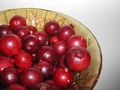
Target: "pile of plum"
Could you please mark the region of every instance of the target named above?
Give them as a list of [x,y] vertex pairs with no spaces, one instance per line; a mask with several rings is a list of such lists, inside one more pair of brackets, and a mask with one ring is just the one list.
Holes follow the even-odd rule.
[[44,24],[43,31],[41,31],[37,30],[34,26],[28,25],[27,26],[26,20],[25,18],[19,15],[15,15],[10,19],[9,24],[10,25],[0,25],[0,90],[63,90],[70,87],[71,85],[74,81],[74,73],[80,73],[86,70],[90,64],[91,62],[91,58],[90,54],[87,50],[87,42],[85,38],[81,36],[76,35],[75,32],[74,27],[72,24],[61,26],[60,26],[58,22],[54,20],[50,20]]

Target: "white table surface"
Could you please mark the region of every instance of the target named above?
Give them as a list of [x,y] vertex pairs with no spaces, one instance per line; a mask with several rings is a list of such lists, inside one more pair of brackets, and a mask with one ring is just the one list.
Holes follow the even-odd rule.
[[94,89],[95,90],[120,90],[120,68],[119,70],[120,64],[120,22],[120,0],[0,0],[0,10],[4,10],[12,8],[20,8],[27,7],[42,8],[52,10],[64,13],[78,20],[88,27],[94,34],[98,40],[102,50],[103,58],[103,63],[102,72],[100,76],[100,78],[97,84]]

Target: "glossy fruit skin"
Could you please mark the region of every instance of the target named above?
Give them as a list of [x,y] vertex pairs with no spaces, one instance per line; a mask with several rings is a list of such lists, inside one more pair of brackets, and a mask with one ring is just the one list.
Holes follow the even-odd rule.
[[70,25],[66,25],[62,27],[58,35],[60,39],[61,40],[65,41],[70,37],[73,35],[75,35],[75,32],[74,27],[73,27]]
[[52,69],[52,65],[49,63],[45,61],[40,61],[36,64],[38,65],[35,65],[35,67],[41,74],[45,79],[51,76],[53,70]]
[[41,84],[42,78],[42,76],[39,72],[39,71],[32,69],[28,69],[26,70],[21,74],[20,79],[20,80],[22,84],[23,85],[29,88],[30,88],[37,86],[40,82]]
[[56,61],[56,56],[55,52],[53,48],[49,46],[43,46],[38,50],[37,55],[38,60],[41,60],[46,61],[50,63],[54,63],[52,62]]
[[33,35],[28,35],[28,36],[24,38],[23,43],[23,49],[27,52],[31,53],[35,53],[35,51],[39,48],[38,39]]
[[66,68],[60,68],[58,69],[57,69],[53,77],[54,77],[54,79],[57,85],[58,85],[63,88],[67,88],[68,87],[72,84],[73,80],[73,76],[71,72]]
[[28,25],[30,26],[27,26],[29,30],[31,35],[34,35],[37,31],[37,30],[34,26]]
[[8,34],[12,34],[12,30],[9,25],[0,25],[0,38]]
[[19,53],[22,47],[22,42],[20,38],[16,35],[12,34],[8,34],[6,35],[0,39],[0,44],[1,42],[0,47],[0,49],[1,53],[5,54],[7,56],[13,56]]
[[8,90],[27,90],[25,87],[19,84],[14,84],[10,85],[7,89]]
[[21,26],[26,26],[26,22],[25,18],[19,15],[16,15],[12,17],[9,22],[11,28],[15,29],[16,27]]
[[3,85],[8,86],[14,84],[18,82],[18,78],[16,69],[14,68],[7,68],[1,73],[0,78],[1,76],[0,81]]
[[0,73],[5,69],[9,67],[13,67],[14,65],[10,60],[10,59],[4,56],[0,56]]
[[74,36],[76,35],[72,36],[67,40],[67,48],[70,49],[74,47],[79,48],[87,48],[87,43],[85,39],[81,36]]
[[28,53],[24,51],[22,51],[16,55],[15,58],[15,63],[18,68],[22,69],[26,69],[31,67],[32,65],[32,56]]
[[15,34],[22,39],[23,39],[27,36],[30,35],[30,32],[28,28],[26,27],[28,26],[18,26],[20,27],[16,27],[16,29],[14,31]]
[[39,42],[40,45],[46,45],[48,37],[46,33],[44,32],[39,32],[41,31],[37,32],[34,34],[37,38]]
[[91,61],[91,57],[89,53],[86,49],[82,48],[74,48],[70,50],[69,50],[66,56],[66,60],[68,65],[71,70],[77,72],[81,72],[88,68],[89,64],[90,66]]
[[0,57],[0,61],[11,61],[9,62],[14,63],[14,58],[8,57],[1,54]]
[[55,35],[49,38],[49,42],[52,46],[53,45],[58,41],[59,41],[59,39],[57,35]]
[[64,41],[60,41],[56,42],[53,46],[55,51],[58,55],[62,55],[65,54],[67,49],[66,44]]
[[[74,87],[71,86],[73,82],[74,75],[72,74],[76,73],[80,73],[85,70],[87,69],[91,62],[91,59],[90,54],[87,50],[87,41],[81,36],[79,36],[75,35],[75,29],[73,25],[72,24],[61,26],[60,27],[59,22],[58,22],[54,20],[49,20],[44,26],[42,31],[36,30],[38,29],[33,26],[29,25],[27,25],[25,18],[19,15],[15,15],[10,19],[9,24],[10,25],[0,25],[0,90],[53,90],[68,90],[66,89],[80,90],[78,86],[74,85]],[[9,80],[9,73],[14,75],[12,76]],[[5,71],[9,69],[7,72]],[[3,73],[8,73],[6,74]]]
[[59,32],[60,28],[59,23],[57,21],[51,20],[47,22],[44,27],[44,30],[47,34],[51,35],[56,34]]

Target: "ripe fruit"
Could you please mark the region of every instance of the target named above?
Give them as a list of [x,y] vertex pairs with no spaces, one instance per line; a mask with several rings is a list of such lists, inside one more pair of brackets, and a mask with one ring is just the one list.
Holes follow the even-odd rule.
[[30,26],[27,26],[30,32],[30,34],[33,34],[31,35],[36,34],[34,33],[38,31],[37,30],[34,26],[28,25]]
[[32,56],[28,53],[24,51],[20,51],[22,52],[18,53],[18,55],[16,55],[15,59],[15,63],[18,68],[22,69],[26,69],[31,67],[32,65]]
[[44,27],[44,31],[48,34],[50,35],[57,34],[59,31],[60,27],[58,22],[53,20],[51,20],[47,22]]
[[20,79],[21,83],[25,86],[30,88],[33,87],[37,86],[40,82],[41,84],[42,78],[42,76],[39,72],[39,71],[32,69],[28,69],[26,70],[21,74]]
[[12,32],[12,28],[11,30],[10,26],[6,25],[0,25],[0,38],[8,34],[11,34]]
[[66,41],[68,38],[75,34],[74,27],[70,25],[66,25],[62,27],[61,30],[58,35],[59,35],[60,40]]
[[55,43],[53,47],[54,47],[55,52],[59,55],[61,55],[65,54],[67,48],[65,42],[63,41],[59,41]]
[[7,68],[1,73],[0,77],[0,81],[3,85],[8,86],[18,82],[18,78],[16,69],[14,68]]
[[12,17],[9,22],[10,26],[14,29],[19,26],[26,26],[26,22],[25,18],[19,15],[16,15]]
[[57,69],[54,75],[54,79],[55,81],[60,87],[65,88],[69,87],[73,81],[73,76],[71,72],[66,68],[61,68]]
[[14,63],[14,58],[7,57],[3,55],[0,55],[0,61],[8,61],[12,63]]
[[33,35],[28,35],[28,36],[24,38],[23,43],[23,48],[26,52],[31,53],[35,53],[35,52],[38,48],[39,47],[38,43],[38,39]]
[[22,39],[23,39],[27,36],[30,35],[30,32],[28,28],[26,27],[28,26],[21,26],[17,27],[14,31],[15,34]]
[[49,63],[45,61],[40,61],[40,63],[39,61],[37,65],[35,65],[35,67],[41,74],[44,78],[47,78],[51,76],[52,72],[52,65]]
[[56,57],[55,52],[53,48],[48,46],[44,46],[39,49],[37,54],[37,58],[40,60],[46,61],[52,63],[56,60]]
[[11,62],[9,58],[2,56],[0,56],[0,73],[5,69],[9,67],[13,67],[14,66],[12,62]]
[[[9,24],[10,25],[0,25],[0,90],[67,90],[72,89],[76,90],[80,89],[78,84],[74,84],[73,79],[73,77],[76,81],[78,77],[76,73],[82,74],[81,73],[81,72],[87,69],[90,64],[91,60],[91,56],[87,50],[87,41],[81,36],[75,35],[75,29],[73,25],[72,24],[66,25],[63,26],[64,23],[59,25],[59,23],[58,22],[54,20],[50,20],[44,24],[44,27],[39,26],[35,27],[30,25],[27,25],[25,18],[19,15],[15,15],[10,19]],[[38,31],[37,28],[39,28],[43,29],[43,31]]]
[[21,39],[17,36],[13,34],[8,34],[6,35],[0,39],[0,49],[1,53],[2,53],[8,56],[13,56],[19,53],[22,47],[22,43]]
[[8,90],[27,90],[25,87],[19,84],[14,84],[10,85],[7,89]]
[[91,59],[89,52],[82,48],[74,48],[70,50],[69,50],[66,56],[67,63],[70,69],[76,72],[82,72],[83,71],[90,65]]
[[67,48],[69,49],[75,47],[82,48],[86,48],[87,47],[87,43],[85,39],[81,36],[73,36],[69,38],[67,42]]
[[40,45],[46,45],[48,36],[47,35],[45,32],[36,32],[34,35],[36,36],[38,40]]
[[59,41],[59,39],[57,35],[53,35],[55,36],[50,37],[49,42],[51,45],[57,43],[55,42]]

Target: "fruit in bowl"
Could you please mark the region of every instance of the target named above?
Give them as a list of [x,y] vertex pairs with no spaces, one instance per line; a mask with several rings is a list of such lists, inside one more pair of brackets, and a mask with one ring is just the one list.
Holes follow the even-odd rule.
[[[80,90],[91,90],[94,86],[100,73],[101,63],[101,54],[99,46],[95,38],[91,32],[81,24],[73,19],[67,16],[63,15],[59,13],[46,10],[38,9],[15,9],[15,10],[10,10],[3,12],[0,13],[0,17],[1,16],[6,12],[7,19],[4,19],[0,21],[1,25],[0,28],[1,31],[0,36],[0,56],[1,54],[0,63],[1,72],[0,79],[0,87],[9,90],[21,89],[19,90],[43,90],[41,89],[48,90],[77,90],[76,87]],[[12,15],[14,11],[17,12],[17,16],[16,14]],[[35,11],[38,13],[33,13]],[[3,61],[7,63],[4,64]],[[5,34],[3,33],[5,30]],[[6,82],[2,83],[6,80]]]

